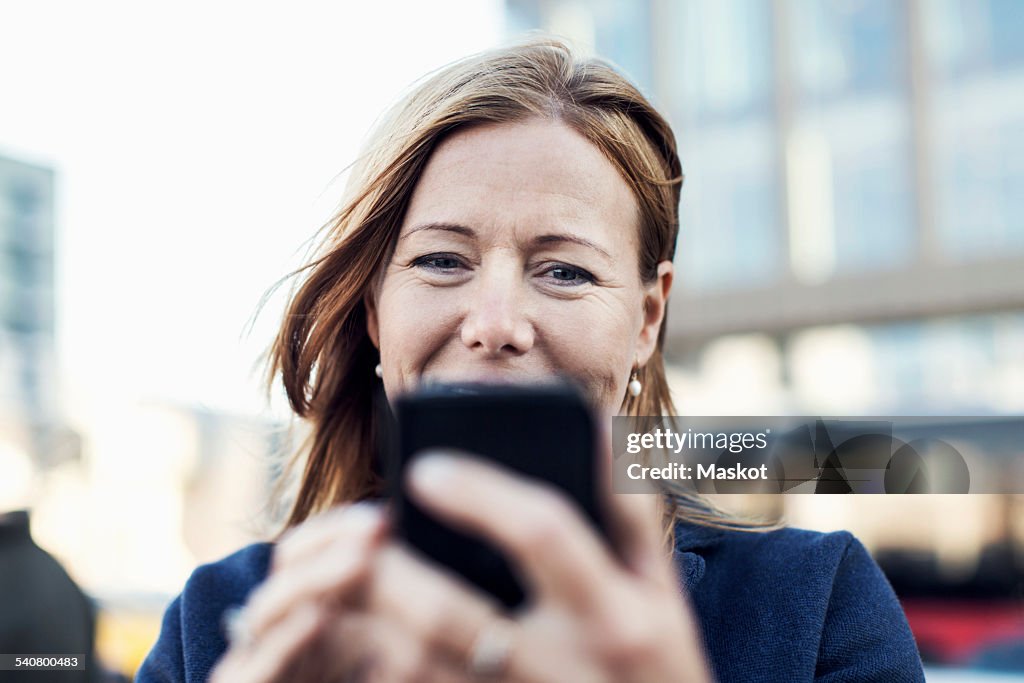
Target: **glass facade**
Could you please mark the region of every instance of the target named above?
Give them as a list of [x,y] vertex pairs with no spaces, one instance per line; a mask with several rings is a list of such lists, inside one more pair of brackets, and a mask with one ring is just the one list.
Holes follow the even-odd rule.
[[913,260],[916,245],[910,123],[906,97],[908,77],[906,17],[900,5],[879,0],[859,3],[805,0],[774,4],[755,0],[726,0],[666,4],[679,39],[670,46],[672,101],[689,178],[682,210],[685,237],[692,248],[681,247],[683,286],[699,291],[760,286],[791,277],[812,284],[833,275],[898,267]]
[[769,123],[755,118],[740,125],[708,129],[688,145],[683,162],[685,177],[677,253],[680,284],[695,291],[742,285],[754,285],[772,280],[779,275],[783,249],[779,236],[779,196],[775,169],[776,161]]
[[907,58],[905,5],[887,0],[864,0],[857,2],[846,0],[789,0],[785,5],[793,36],[799,37],[791,42],[794,58],[794,75],[803,97],[823,100],[860,95],[887,93],[897,95],[907,82]]
[[0,157],[0,411],[34,420],[49,418],[55,408],[56,383],[54,354],[53,175],[49,170]]
[[679,285],[697,291],[762,284],[780,277],[785,256],[780,225],[782,184],[779,177],[774,104],[770,4],[753,0],[727,0],[670,4],[668,20],[678,40],[672,41],[667,53],[666,83],[670,83],[671,114],[676,121],[686,180],[683,191],[679,245]]
[[[802,147],[790,145],[791,239],[800,254],[798,240],[811,238],[832,247],[826,256],[833,267],[821,275],[891,268],[913,260],[914,226],[909,113],[907,107],[908,57],[906,22],[902,4],[879,0],[853,3],[841,0],[792,0],[784,5],[789,36],[799,36],[790,43],[794,97],[789,138],[819,140],[818,164],[805,164],[800,156],[807,153]],[[830,200],[817,214],[802,210],[803,193],[813,191],[822,183]],[[801,263],[792,264],[799,277]]]
[[669,45],[670,81],[677,90],[677,114],[688,120],[696,119],[698,124],[711,124],[746,118],[770,119],[773,107],[772,93],[774,82],[772,59],[771,4],[755,0],[704,0],[699,2],[673,3],[669,5],[672,34],[680,36]]
[[925,25],[931,78],[934,83],[934,119],[932,138],[935,151],[935,191],[937,210],[937,230],[943,256],[952,260],[975,260],[1011,252],[1024,253],[1024,66],[1024,3],[1008,0],[940,0]]

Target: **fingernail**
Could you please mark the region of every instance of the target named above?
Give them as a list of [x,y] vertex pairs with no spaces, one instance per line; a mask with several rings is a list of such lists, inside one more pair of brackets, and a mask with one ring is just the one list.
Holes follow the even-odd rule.
[[458,465],[457,458],[441,452],[432,451],[424,453],[411,464],[410,475],[413,484],[428,491],[434,491],[443,492],[448,489],[457,473]]

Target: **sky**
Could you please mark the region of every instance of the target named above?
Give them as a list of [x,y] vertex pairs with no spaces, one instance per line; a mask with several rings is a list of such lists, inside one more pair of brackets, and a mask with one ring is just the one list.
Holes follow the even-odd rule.
[[497,43],[503,31],[500,0],[448,0],[424,2],[151,2],[34,0],[0,5],[0,153],[56,169],[58,363],[65,408],[73,420],[88,420],[89,413],[132,401],[170,401],[232,413],[255,414],[266,407],[254,365],[277,325],[283,298],[272,299],[247,336],[246,331],[264,292],[300,261],[308,240],[336,205],[342,188],[341,172],[351,162],[376,119],[417,77],[452,60]]

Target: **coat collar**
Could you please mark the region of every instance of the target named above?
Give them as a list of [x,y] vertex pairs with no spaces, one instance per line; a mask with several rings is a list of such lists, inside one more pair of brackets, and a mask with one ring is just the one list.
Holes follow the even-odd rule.
[[681,586],[685,592],[692,592],[703,576],[706,568],[706,563],[703,555],[721,541],[724,534],[723,530],[680,521],[675,524],[674,531],[675,542],[673,552],[673,556]]

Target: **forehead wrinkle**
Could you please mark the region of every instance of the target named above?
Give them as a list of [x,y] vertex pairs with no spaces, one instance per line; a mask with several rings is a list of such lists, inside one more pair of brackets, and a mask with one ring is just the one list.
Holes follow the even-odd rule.
[[[561,188],[520,187],[515,190],[516,195],[543,195],[557,198],[544,207],[544,216],[537,217],[536,224],[546,226],[556,234],[563,233],[575,237],[580,235],[571,229],[576,226],[584,228],[595,224],[609,228],[606,235],[604,230],[600,231],[603,236],[608,237],[625,230],[627,241],[633,249],[639,245],[640,217],[639,204],[633,192],[626,186],[626,196],[625,215],[616,215],[618,211],[601,211],[595,216],[590,213],[598,204],[606,209],[610,207],[601,202],[610,193],[618,192],[620,188],[605,187],[601,181],[574,186],[580,191],[574,192]],[[597,240],[582,239],[591,243],[582,245],[596,247],[610,262],[615,260],[607,250],[600,247]],[[529,203],[528,199],[516,200]],[[528,184],[528,180],[521,183]]]

